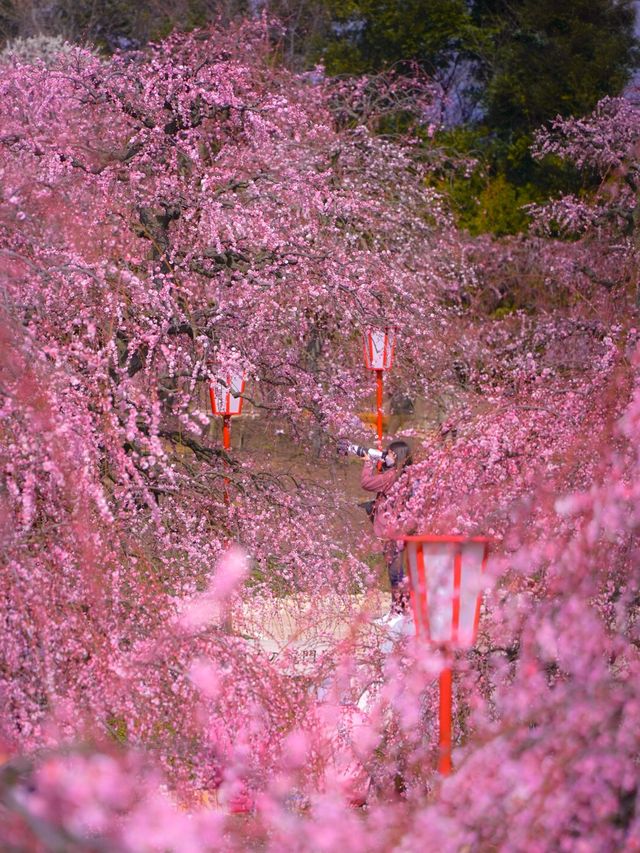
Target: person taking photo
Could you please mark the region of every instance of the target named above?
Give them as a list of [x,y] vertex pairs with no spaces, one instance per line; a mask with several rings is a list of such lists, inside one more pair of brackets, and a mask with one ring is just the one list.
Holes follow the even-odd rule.
[[[408,598],[404,578],[402,544],[388,537],[393,534],[393,520],[399,510],[398,503],[403,503],[410,486],[409,469],[413,461],[410,446],[404,441],[398,440],[390,443],[383,456],[382,467],[378,469],[378,463],[366,455],[361,476],[361,485],[363,489],[376,493],[376,497],[367,507],[368,514],[373,523],[375,535],[385,540],[383,551],[391,590],[391,613],[405,612]],[[387,499],[392,489],[394,489],[393,507],[389,507]],[[404,481],[398,489],[393,488],[400,480]]]

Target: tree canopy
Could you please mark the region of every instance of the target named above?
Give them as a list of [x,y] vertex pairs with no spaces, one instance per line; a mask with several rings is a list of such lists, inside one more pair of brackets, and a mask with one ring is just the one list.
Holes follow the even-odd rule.
[[[10,850],[146,853],[332,852],[634,850],[640,840],[640,287],[640,106],[631,98],[604,96],[587,115],[563,116],[504,139],[475,124],[446,130],[441,86],[413,59],[350,76],[292,67],[291,27],[265,15],[249,19],[171,34],[148,47],[107,52],[49,40],[44,58],[29,41],[0,59],[0,660],[0,838]],[[380,523],[393,543],[418,533],[431,537],[436,578],[424,607],[468,608],[460,563],[444,572],[439,537],[490,539],[491,567],[470,592],[483,596],[473,648],[424,643],[407,613],[398,632],[385,618],[379,556],[350,467],[336,452],[347,442],[370,445],[374,376],[363,365],[363,332],[394,329],[396,348],[383,402],[416,405],[416,414],[385,429],[411,442],[415,460],[379,501]],[[529,191],[504,165],[515,149],[559,172],[566,166],[590,192],[564,192],[529,205],[530,230],[521,234],[512,215]],[[208,394],[232,373],[245,373],[244,424],[230,447],[222,444]],[[454,774],[438,774],[438,674],[454,668]],[[458,227],[451,203],[466,180],[469,204],[481,197],[488,232],[500,221],[501,239]],[[488,152],[481,169],[471,151],[485,138]],[[446,69],[448,46],[429,60]],[[324,24],[308,12],[307,33]]]
[[[586,118],[560,118],[537,134],[532,157],[553,156],[607,180],[598,195],[563,197],[532,210],[536,233],[509,239],[472,238],[454,224],[447,197],[429,185],[443,155],[430,109],[439,90],[412,70],[341,80],[287,70],[273,23],[251,21],[169,37],[148,50],[104,56],[75,47],[39,63],[15,54],[0,63],[0,273],[4,285],[0,317],[0,533],[3,555],[0,660],[0,822],[3,838],[17,849],[158,851],[345,850],[573,849],[577,838],[599,850],[632,848],[640,832],[637,778],[640,694],[638,575],[640,405],[638,345],[638,108],[627,100],[607,98]],[[366,531],[356,535],[336,446],[342,439],[371,440],[358,414],[370,399],[371,379],[362,366],[362,328],[394,325],[398,343],[387,391],[430,404],[430,414],[408,430],[417,461],[386,497],[383,517],[393,538],[413,532],[491,537],[494,561],[475,648],[455,652],[455,774],[444,782],[435,772],[438,724],[436,677],[450,653],[388,632],[380,622],[380,580]],[[221,449],[208,408],[208,389],[231,370],[247,371],[246,405],[267,445]],[[378,120],[398,110],[414,119],[393,139],[380,133]],[[301,470],[272,453],[279,436],[314,464]],[[301,637],[313,637],[313,656],[298,658]],[[283,624],[293,627],[284,644],[272,639]]]

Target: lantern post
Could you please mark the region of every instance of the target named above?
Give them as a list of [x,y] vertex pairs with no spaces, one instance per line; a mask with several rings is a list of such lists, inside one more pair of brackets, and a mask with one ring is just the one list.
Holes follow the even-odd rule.
[[[412,612],[418,640],[444,648],[450,660],[454,649],[471,648],[476,641],[482,597],[486,583],[484,578],[488,560],[490,539],[482,537],[418,535],[401,537],[400,541],[404,541]],[[451,773],[452,727],[452,667],[449,663],[441,671],[439,677],[439,749],[438,770],[442,776]]]
[[383,373],[392,367],[395,348],[395,331],[387,327],[381,329],[367,328],[364,335],[364,355],[365,367],[376,372],[377,429],[377,437],[378,449],[382,449],[383,421]]
[[[245,373],[238,371],[228,371],[217,378],[209,387],[211,406],[213,414],[223,417],[222,429],[223,433],[223,447],[227,452],[231,447],[231,417],[242,414],[243,396],[245,385]],[[225,501],[228,502],[228,478],[225,477]]]
[[383,370],[381,369],[376,370],[377,378],[377,429],[378,449],[382,450],[383,420]]
[[223,418],[223,447],[227,450],[231,449],[230,430],[230,416],[226,415]]

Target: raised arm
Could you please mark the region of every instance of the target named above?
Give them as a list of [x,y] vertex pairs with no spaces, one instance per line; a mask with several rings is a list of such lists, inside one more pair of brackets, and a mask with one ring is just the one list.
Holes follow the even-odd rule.
[[361,477],[361,487],[367,491],[376,492],[386,492],[396,480],[398,471],[394,468],[381,472],[377,472],[374,461],[367,459],[364,464]]

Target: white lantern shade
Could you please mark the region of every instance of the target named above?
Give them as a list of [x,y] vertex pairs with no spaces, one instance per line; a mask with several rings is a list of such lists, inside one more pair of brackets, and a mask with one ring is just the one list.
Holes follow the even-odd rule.
[[245,388],[245,374],[238,372],[229,372],[210,385],[210,395],[212,410],[214,414],[227,417],[241,414],[243,401],[242,395]]
[[482,596],[486,586],[485,574],[488,558],[489,541],[484,536],[467,539],[463,537],[414,536],[405,538],[406,548],[406,560],[410,589],[410,595],[417,635],[435,643],[449,645],[456,648],[469,648],[474,644],[477,634]]
[[386,370],[391,368],[393,361],[396,335],[392,329],[388,328],[382,329],[367,329],[364,336],[364,355],[365,365],[367,369],[376,370]]

